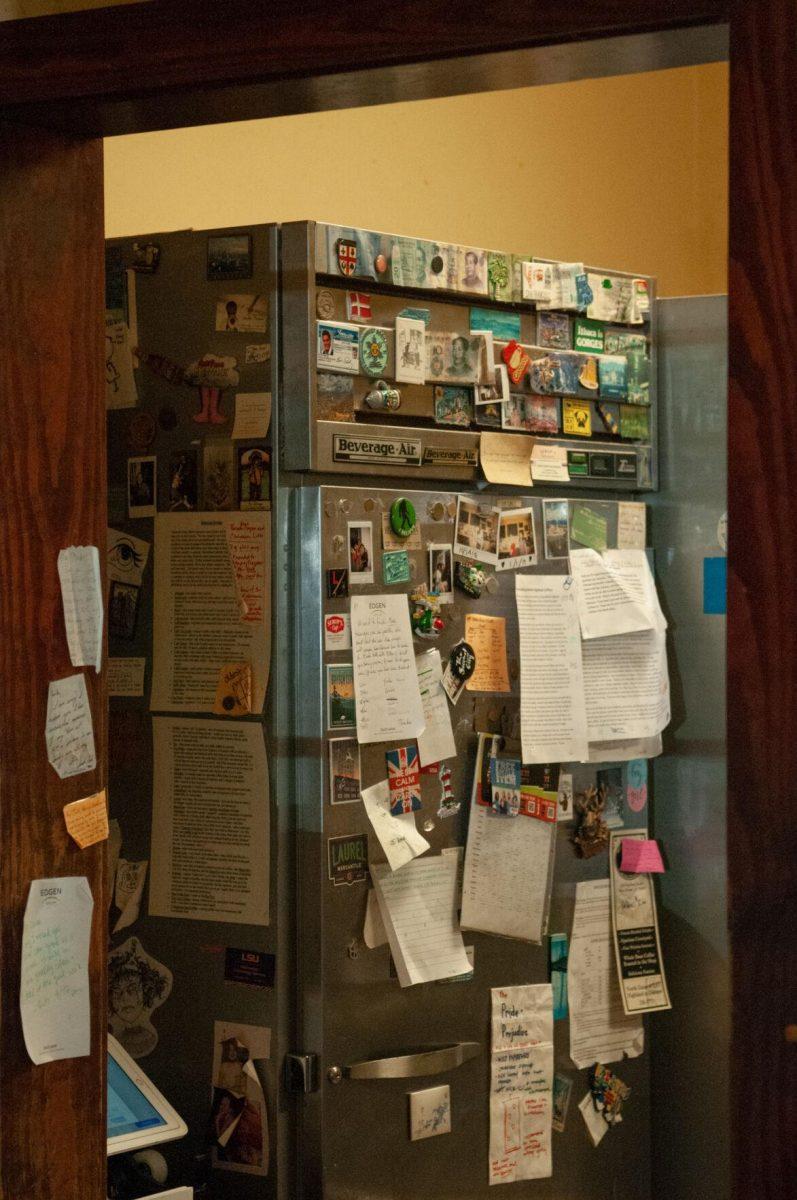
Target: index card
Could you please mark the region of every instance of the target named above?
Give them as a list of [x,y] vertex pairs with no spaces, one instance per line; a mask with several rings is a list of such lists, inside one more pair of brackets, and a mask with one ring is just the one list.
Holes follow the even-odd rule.
[[403,987],[469,973],[471,969],[457,920],[457,858],[452,854],[414,860],[393,874],[387,864],[375,864],[371,871],[400,984]]
[[45,734],[48,760],[60,778],[67,778],[95,769],[96,759],[91,712],[84,675],[79,674],[50,682],[49,686]]
[[417,674],[407,598],[404,594],[353,596],[351,603],[351,620],[357,736],[362,744],[415,737],[424,730],[425,721]]
[[94,546],[72,546],[60,551],[58,557],[58,571],[60,580],[67,639],[71,661],[74,666],[90,665],[99,673],[101,665],[103,640],[103,606],[98,548]]

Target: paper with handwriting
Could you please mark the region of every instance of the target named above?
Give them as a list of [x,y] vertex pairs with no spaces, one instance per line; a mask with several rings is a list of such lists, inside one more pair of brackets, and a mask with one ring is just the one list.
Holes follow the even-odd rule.
[[48,760],[60,778],[68,778],[94,769],[96,765],[92,718],[84,675],[79,674],[50,682],[49,686],[45,733]]
[[405,594],[353,596],[351,603],[351,619],[357,735],[360,744],[393,740],[398,741],[417,736],[426,727],[417,674],[407,598]]
[[67,639],[71,661],[74,666],[92,665],[98,673],[101,666],[103,639],[103,608],[99,556],[99,552],[96,546],[72,546],[60,551],[58,557],[58,570],[60,582]]

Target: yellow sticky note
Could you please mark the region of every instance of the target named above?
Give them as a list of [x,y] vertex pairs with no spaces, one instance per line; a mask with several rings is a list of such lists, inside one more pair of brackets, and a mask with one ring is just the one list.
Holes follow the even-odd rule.
[[105,789],[88,797],[67,804],[63,809],[64,819],[68,833],[82,849],[109,838],[106,795]]
[[467,613],[465,620],[465,641],[473,648],[476,659],[476,668],[466,684],[469,691],[492,692],[510,692],[506,645],[506,618],[489,616],[477,613]]
[[252,693],[252,669],[249,663],[227,664],[220,669],[215,701],[212,710],[215,714],[227,716],[241,716],[251,713]]
[[578,400],[564,399],[562,403],[563,411],[563,429],[565,434],[569,434],[587,437],[591,436],[591,412],[589,403]]

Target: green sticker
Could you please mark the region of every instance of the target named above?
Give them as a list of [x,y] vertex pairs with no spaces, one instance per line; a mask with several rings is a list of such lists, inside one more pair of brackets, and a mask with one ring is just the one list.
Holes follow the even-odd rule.
[[410,565],[407,551],[399,551],[383,552],[382,558],[383,566],[383,581],[385,585],[401,584],[410,582]]
[[577,318],[574,323],[574,350],[595,353],[604,353],[604,328],[602,323],[596,320]]
[[582,505],[574,506],[571,529],[571,540],[598,551],[606,550],[608,545],[607,538],[607,521],[593,510]]
[[650,439],[649,409],[643,406],[620,404],[620,433],[621,437],[645,441]]

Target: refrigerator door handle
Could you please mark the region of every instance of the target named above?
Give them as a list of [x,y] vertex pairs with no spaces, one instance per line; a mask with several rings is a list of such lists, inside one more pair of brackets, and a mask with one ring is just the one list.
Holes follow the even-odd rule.
[[481,1044],[474,1042],[459,1042],[452,1044],[432,1047],[401,1055],[363,1061],[351,1064],[344,1068],[344,1075],[351,1079],[384,1079],[411,1078],[442,1073],[458,1067],[481,1052]]

